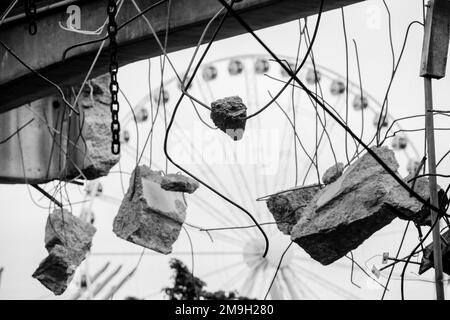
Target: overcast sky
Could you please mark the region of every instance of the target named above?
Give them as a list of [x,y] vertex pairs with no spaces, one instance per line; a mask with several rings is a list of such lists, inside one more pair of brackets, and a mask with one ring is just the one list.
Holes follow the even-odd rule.
[[[37,207],[30,198],[29,191],[36,200],[41,196],[24,185],[0,185],[0,266],[5,268],[0,285],[0,299],[50,299],[54,296],[30,275],[46,255],[44,245],[44,229],[48,210]],[[392,58],[389,44],[388,17],[382,0],[371,0],[345,8],[349,46],[350,81],[358,82],[355,54],[352,39],[358,46],[363,89],[378,100],[383,100],[392,68]],[[423,33],[420,26],[415,25],[411,29],[402,62],[391,90],[388,112],[395,118],[423,113],[423,80],[418,76]],[[224,288],[228,289],[241,288],[240,284],[227,288],[226,283],[244,264],[240,248],[211,242],[205,234],[191,231],[195,252],[204,252],[195,259],[195,271],[197,275],[206,275],[205,279],[212,289]],[[117,238],[112,232],[112,220],[117,212],[122,196],[122,189],[119,175],[113,174],[101,180],[108,200],[96,199],[93,204],[98,232],[94,238],[93,253],[124,252],[141,253],[141,248]],[[345,50],[340,9],[324,13],[314,48],[316,63],[345,76]],[[150,253],[144,257],[135,277],[117,294],[116,299],[131,295],[143,298],[157,298],[163,296],[157,292],[169,282],[168,257]],[[361,298],[380,299],[382,291],[379,286],[370,282],[362,272],[356,271],[354,280],[361,288],[350,283],[350,263],[342,258],[336,266],[322,267],[295,245],[292,249],[304,261],[306,270],[313,270],[326,279]],[[354,252],[357,261],[370,267],[380,262],[380,258],[369,259],[388,251],[393,256],[397,249],[405,222],[395,221],[375,235]],[[407,27],[412,20],[422,21],[422,0],[388,0],[388,4],[391,11],[393,39],[396,58],[398,58]],[[148,93],[148,61],[141,61],[121,68],[119,75],[120,86],[134,106]],[[258,31],[258,35],[278,54],[291,57],[296,55],[298,35],[298,21],[288,23]],[[243,35],[214,43],[205,61],[245,55],[265,54],[264,49],[249,35]],[[185,135],[187,143],[173,138],[172,151],[176,152],[177,143],[187,145],[195,140],[196,127],[202,137],[226,144],[231,142],[227,136],[206,130],[199,122],[189,104],[185,104],[177,123],[186,132],[174,131]],[[280,146],[279,141],[288,126],[281,112],[271,111],[260,122],[249,123],[244,139],[266,134],[275,151]],[[253,174],[246,175],[253,200],[264,191],[293,187],[293,178],[280,186],[269,185],[285,170],[282,158],[274,157],[270,152],[265,154],[272,159],[262,164],[281,163],[274,171],[267,174],[268,188],[262,188]],[[108,256],[99,255],[89,258],[88,268],[92,274],[108,260],[113,267],[123,265],[120,275],[124,275],[136,265],[139,256]],[[238,191],[233,186],[236,179],[225,166],[211,163],[187,163],[188,167],[208,181],[212,181],[211,176],[203,175],[201,169],[221,170],[218,174],[232,196],[238,197]],[[202,186],[199,194],[239,225],[249,224],[242,214],[226,205]],[[432,284],[419,281],[407,281],[407,298],[430,299],[434,297]],[[447,110],[450,99],[449,79],[434,82],[435,109]],[[239,81],[227,75],[220,79],[220,86],[213,92],[216,97],[238,94],[243,90]],[[189,203],[188,221],[211,226],[221,226],[221,221],[213,219],[194,204]],[[186,234],[182,232],[173,249],[187,265],[191,267],[190,247]],[[182,73],[192,54],[193,48],[169,54],[176,68]],[[249,95],[253,100],[248,102],[249,108],[268,99],[269,81]],[[307,123],[312,111],[306,108],[298,113],[300,119],[304,114],[305,126],[300,129],[301,138],[312,143],[312,125]],[[277,260],[288,240],[272,227],[274,242],[273,260]],[[321,298],[339,298],[339,294],[310,280],[308,286]],[[155,138],[155,160],[164,166],[161,145],[164,132],[161,122]],[[448,150],[448,134],[441,131],[437,135],[437,154],[439,158]],[[400,282],[395,277],[401,270],[397,268],[386,298],[398,300]],[[130,173],[135,163],[131,150],[122,156],[122,170]],[[423,148],[423,131],[408,135],[421,156]],[[242,235],[242,245],[261,240],[261,236],[254,231],[244,231]],[[155,89],[159,80],[159,58],[153,58],[151,80]],[[253,204],[249,202],[243,204],[256,209],[266,222],[270,217],[264,204]],[[423,117],[402,123],[403,128],[423,128]],[[406,241],[406,248],[410,250],[417,239],[416,230],[411,230]],[[168,86],[170,94],[169,111],[179,93],[174,85]],[[82,190],[71,186],[72,202],[82,199]],[[125,119],[129,112],[125,100],[121,98],[121,117]],[[223,273],[214,273],[220,266],[239,265]],[[256,280],[256,287],[264,293],[267,287],[263,280]],[[329,154],[324,151],[323,167],[332,164]],[[445,161],[439,168],[442,173],[447,174],[450,161]],[[446,127],[446,119],[436,118],[436,127]],[[140,134],[142,144],[149,126],[148,122]],[[406,172],[406,159],[401,157],[401,172]],[[343,144],[336,143],[335,147],[342,156]],[[76,287],[72,285],[64,297],[68,298]],[[315,17],[309,20],[310,31],[314,29]],[[165,80],[173,79],[173,72],[167,71]],[[415,278],[416,267],[412,266],[409,276]],[[336,126],[333,132],[342,136],[342,130]],[[128,176],[124,176],[124,189],[128,187]],[[74,213],[79,214],[81,206],[74,206]],[[428,272],[422,279],[431,279],[432,272]],[[128,127],[134,138],[134,127],[131,123]],[[251,144],[243,141],[241,151]],[[269,269],[266,275],[268,279],[275,269]],[[210,116],[202,110],[207,121]],[[443,187],[447,181],[438,181]],[[242,268],[242,277],[248,270]],[[229,236],[240,237],[238,232]],[[295,170],[290,166],[290,176]],[[401,255],[406,255],[409,250],[404,250]],[[178,171],[169,166],[169,171]],[[294,281],[300,287],[301,282]],[[49,204],[42,200],[44,206]]]

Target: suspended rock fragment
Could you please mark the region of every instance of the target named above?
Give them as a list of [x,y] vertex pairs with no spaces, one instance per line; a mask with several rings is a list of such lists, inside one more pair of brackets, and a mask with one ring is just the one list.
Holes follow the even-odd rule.
[[[450,230],[441,235],[441,244],[442,254],[443,270],[446,274],[450,275]],[[421,264],[419,270],[419,275],[423,274],[430,269],[434,267],[434,260],[433,243],[430,243],[425,249],[423,253]]]
[[[311,257],[324,265],[328,265],[342,257],[350,251],[355,249],[374,233],[388,224],[398,216],[414,215],[421,210],[422,204],[401,187],[395,179],[386,172],[370,154],[366,153],[348,168],[338,179],[312,195],[305,197],[304,192],[293,191],[289,194],[284,195],[285,200],[284,208],[295,208],[297,202],[306,202],[304,207],[295,212],[295,222],[291,218],[289,229],[284,225],[283,216],[273,206],[274,199],[269,199],[267,204],[275,219],[280,230],[285,233],[290,234],[292,240],[304,249]],[[380,147],[371,149],[396,173],[399,166],[395,158],[393,151],[386,147]]]
[[160,253],[167,254],[171,253],[173,243],[177,240],[186,216],[186,205],[184,201],[182,193],[164,190],[161,186],[163,178],[160,172],[151,170],[146,165],[136,167],[130,179],[130,186],[123,200],[118,213],[114,220],[113,231],[117,236],[125,240],[155,251]]
[[40,264],[32,276],[38,280],[56,295],[62,294],[70,283],[77,268],[85,258],[87,253],[90,249],[92,243],[92,239],[96,231],[95,227],[88,223],[74,216],[69,211],[56,209],[48,218],[45,231],[45,246],[49,254]]
[[[111,153],[111,139],[110,108],[109,75],[105,75],[91,80],[84,88],[78,100],[78,104],[82,109],[83,117],[77,126],[72,126],[71,130],[73,131],[71,136],[75,137],[73,143],[69,143],[69,155],[73,154],[74,159],[76,159],[75,163],[79,163],[83,173],[88,179],[95,179],[108,174],[110,170],[119,160],[119,156],[115,155]],[[79,176],[79,171],[69,162],[69,172],[73,172],[73,177]]]
[[322,182],[327,185],[337,180],[342,174],[344,170],[344,164],[340,163],[337,163],[325,171],[324,175],[322,177]]
[[200,187],[199,183],[195,180],[189,177],[185,176],[181,174],[167,174],[162,177],[161,184],[161,188],[168,191],[183,192],[191,194],[196,191]]
[[238,140],[242,139],[244,133],[246,122],[245,118],[247,115],[246,111],[247,109],[243,102],[241,98],[237,96],[231,96],[233,97],[228,97],[214,101],[211,105],[211,118],[216,126],[221,130],[226,133],[234,140]]
[[270,197],[266,203],[268,208],[273,215],[277,223],[279,230],[286,234],[290,234],[291,230],[299,219],[305,208],[320,189],[321,186],[315,185],[305,187],[289,191],[279,193]]

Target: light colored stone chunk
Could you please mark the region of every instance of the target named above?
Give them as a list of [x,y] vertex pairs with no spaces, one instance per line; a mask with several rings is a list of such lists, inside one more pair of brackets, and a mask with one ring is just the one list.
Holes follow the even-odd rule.
[[[268,204],[269,209],[272,213],[278,224],[279,229],[284,232],[289,231],[292,240],[298,244],[316,260],[327,265],[341,258],[350,251],[355,249],[374,233],[388,224],[398,216],[403,218],[413,216],[421,210],[422,204],[414,198],[387,173],[370,154],[366,153],[354,163],[335,181],[315,193],[304,208],[296,213],[295,219],[291,219],[287,227],[281,220],[282,216]],[[373,148],[373,150],[395,173],[399,169],[393,151],[386,147]],[[292,193],[288,204],[283,205],[287,208],[293,207],[296,201],[303,200],[304,196]]]
[[178,192],[167,191],[161,188],[162,177],[160,172],[149,170],[151,169],[144,165],[135,169],[130,180],[130,186],[123,200],[118,213],[114,221],[113,230],[116,235],[121,238],[128,241],[164,254],[169,254],[172,250],[172,246],[178,237],[186,217],[186,205],[184,201],[182,193]]

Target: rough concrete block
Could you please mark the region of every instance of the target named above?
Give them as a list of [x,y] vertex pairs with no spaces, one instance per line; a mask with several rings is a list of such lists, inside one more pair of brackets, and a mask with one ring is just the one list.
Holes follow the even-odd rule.
[[[111,153],[111,124],[109,84],[109,76],[103,76],[89,81],[84,88],[77,103],[80,117],[71,112],[59,96],[50,96],[30,103],[0,115],[0,140],[9,137],[7,141],[0,144],[0,152],[3,161],[0,162],[0,183],[17,183],[40,184],[55,180],[68,180],[77,177],[82,178],[80,171],[89,179],[94,179],[107,175],[109,171],[118,161],[119,157]],[[65,89],[68,100],[74,103],[75,98],[70,87]],[[77,93],[79,89],[74,88],[73,92]]]
[[113,230],[116,235],[125,240],[158,252],[165,254],[171,253],[172,249],[172,244],[176,241],[178,237],[186,217],[186,205],[183,198],[183,194],[179,192],[166,191],[161,187],[162,177],[160,171],[152,171],[146,165],[136,167],[130,179],[130,186],[123,200],[118,213],[114,221]]
[[281,231],[285,234],[290,235],[292,229],[299,219],[301,214],[316,194],[320,189],[320,186],[316,185],[312,185],[294,190],[280,193],[272,196],[267,200],[266,204],[269,210],[273,215],[279,229]]
[[[109,74],[98,78],[93,79],[84,87],[77,104],[82,108],[83,116],[76,126],[72,128],[71,136],[72,138],[69,144],[69,154],[72,155],[82,172],[89,180],[98,178],[107,175],[112,167],[119,161],[120,156],[112,154],[111,149],[112,136],[111,135],[111,121],[109,83],[110,79]],[[79,175],[78,170],[74,167],[72,163],[68,163],[70,175],[69,178]],[[78,88],[74,91],[78,92]]]
[[237,96],[226,97],[226,98],[217,100],[211,103],[211,118],[216,126],[221,130],[226,133],[234,140],[238,140],[242,139],[245,128],[246,122],[245,117],[247,116],[246,112],[247,108],[243,103],[241,98]]
[[[304,191],[285,194],[281,197],[276,195],[274,199],[269,199],[267,204],[275,219],[280,230],[291,235],[291,239],[299,245],[316,260],[327,265],[339,259],[351,250],[355,249],[374,233],[388,224],[398,216],[406,217],[412,216],[421,210],[422,205],[398,184],[376,161],[372,156],[366,153],[348,168],[336,181],[317,191],[313,195],[309,194],[305,197]],[[392,151],[386,147],[372,148],[377,154],[395,173],[398,169],[398,164]],[[290,215],[290,225],[286,226],[286,222],[280,220],[285,217],[271,205],[278,202],[284,203],[284,214],[296,206],[298,202],[306,202],[305,206],[296,211],[294,215]]]
[[91,246],[92,239],[96,231],[95,227],[88,223],[81,220],[65,210],[56,209],[48,218],[45,233],[45,246],[49,253],[48,257],[43,260],[32,276],[38,280],[56,295],[62,294],[70,283],[77,268],[84,259]]

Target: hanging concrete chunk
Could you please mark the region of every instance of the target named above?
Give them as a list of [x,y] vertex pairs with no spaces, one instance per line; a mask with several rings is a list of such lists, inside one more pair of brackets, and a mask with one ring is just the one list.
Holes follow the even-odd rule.
[[[50,96],[9,111],[0,115],[0,137],[7,137],[19,130],[20,132],[4,143],[0,144],[0,153],[2,157],[0,164],[0,183],[17,183],[42,184],[54,180],[69,180],[77,177],[81,178],[94,179],[107,175],[109,171],[118,161],[119,157],[112,154],[110,150],[111,143],[109,77],[104,76],[89,81],[84,88],[79,97],[76,106],[80,114],[79,116],[72,112],[59,96]],[[79,88],[63,88],[69,101],[74,104]]]
[[221,130],[226,133],[234,140],[238,140],[242,139],[244,133],[246,122],[245,118],[247,115],[246,111],[247,109],[243,103],[241,98],[237,96],[226,97],[226,98],[217,100],[211,103],[211,114],[210,116],[216,126]]
[[163,189],[168,191],[183,192],[191,194],[196,191],[200,187],[199,183],[195,180],[189,177],[185,176],[181,174],[168,174],[163,176],[161,182],[161,186]]
[[152,171],[146,165],[136,167],[130,179],[130,186],[123,200],[118,213],[114,221],[113,230],[116,235],[121,238],[128,241],[164,254],[169,254],[172,250],[172,246],[178,237],[186,217],[186,205],[183,198],[183,194],[179,192],[166,191],[161,187],[162,179],[161,173],[157,171]]
[[38,280],[56,295],[62,294],[70,283],[77,268],[84,259],[91,246],[92,239],[96,231],[94,226],[81,220],[65,210],[56,209],[48,218],[45,233],[45,246],[49,253],[48,257],[43,260],[32,276]]
[[[442,260],[443,264],[443,270],[446,274],[450,275],[450,231],[448,231],[441,235]],[[420,275],[429,270],[429,269],[434,267],[433,244],[434,243],[430,243],[425,249],[423,253],[421,264],[419,270]]]
[[[119,161],[119,156],[112,154],[111,149],[111,122],[110,103],[111,99],[109,91],[109,86],[110,78],[108,74],[91,80],[84,87],[77,104],[83,112],[83,116],[78,125],[71,128],[73,137],[69,147],[69,154],[76,158],[75,162],[88,179],[95,179],[107,175],[112,167]],[[73,176],[79,176],[79,171],[69,162],[70,171]],[[78,92],[78,87],[74,92]]]
[[[278,195],[266,202],[281,231],[290,235],[292,240],[302,247],[314,259],[325,265],[332,263],[360,245],[374,233],[388,224],[399,215],[403,217],[412,216],[420,211],[422,207],[421,203],[409,195],[378,163],[370,154],[366,153],[353,164],[334,182],[322,189],[305,196],[304,191],[293,191],[289,194]],[[395,173],[398,169],[398,164],[392,151],[386,147],[373,148],[373,150]],[[287,214],[302,201],[306,200],[305,206],[301,207],[293,214],[288,215],[291,219],[287,222],[282,220]],[[281,208],[273,206],[273,203],[282,202],[286,202]],[[280,214],[281,210],[286,215]]]
[[341,163],[337,163],[325,171],[324,175],[322,177],[322,182],[327,185],[337,180],[342,174],[344,170],[344,165]]
[[290,234],[291,230],[300,218],[300,214],[313,198],[320,189],[320,186],[316,185],[312,185],[290,191],[282,192],[272,196],[266,202],[268,208],[273,215],[277,223],[278,228],[285,234]]
[[[424,205],[420,205],[420,209],[416,208],[413,210],[405,210],[397,212],[398,217],[404,220],[408,220],[413,222],[418,225],[425,226],[431,226],[431,216],[430,209]],[[430,197],[429,192],[429,182],[428,177],[420,177],[412,180],[415,174],[410,174],[404,179],[408,184],[417,193],[424,199],[429,200]],[[439,204],[440,208],[445,208],[446,204],[448,203],[448,199],[444,190],[438,185],[438,194]]]

